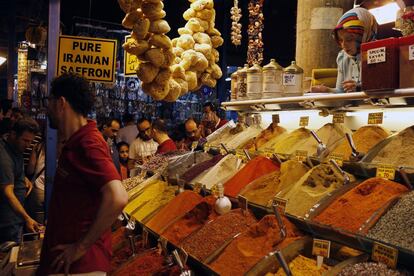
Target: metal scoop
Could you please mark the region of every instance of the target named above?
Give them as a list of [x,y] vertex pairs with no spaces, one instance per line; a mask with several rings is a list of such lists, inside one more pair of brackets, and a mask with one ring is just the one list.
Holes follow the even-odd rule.
[[174,258],[181,270],[180,276],[189,276],[193,275],[192,271],[190,270],[185,269],[184,265],[181,259],[177,250],[174,250],[172,253]]
[[350,183],[350,178],[346,172],[342,170],[338,164],[337,165],[336,161],[331,159],[330,162],[333,166],[343,177],[344,181],[344,185],[346,185]]
[[317,150],[317,154],[320,160],[321,159],[322,159],[329,155],[329,151],[326,146],[322,141],[317,135],[314,131],[311,131],[312,136],[313,136],[318,143]]
[[351,161],[355,161],[357,162],[361,160],[364,156],[364,154],[357,151],[356,147],[353,140],[352,135],[351,135],[348,133],[346,133],[346,137],[349,144],[352,150],[352,152],[350,158]]
[[283,240],[287,237],[286,228],[285,224],[284,224],[278,208],[279,206],[276,200],[273,200],[272,204],[273,210],[279,226],[281,234],[282,240]]
[[400,173],[407,187],[411,190],[413,190],[413,187],[405,170],[404,167],[400,167],[399,170]]

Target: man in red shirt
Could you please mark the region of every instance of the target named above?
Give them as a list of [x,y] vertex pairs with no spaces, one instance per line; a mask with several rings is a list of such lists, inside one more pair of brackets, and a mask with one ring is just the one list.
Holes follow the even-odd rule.
[[153,123],[152,128],[152,135],[154,140],[159,144],[157,150],[156,154],[163,154],[177,150],[177,148],[174,142],[169,136],[167,132],[167,128],[164,121],[160,119],[158,119]]
[[73,74],[65,74],[52,81],[49,99],[48,114],[50,127],[58,130],[60,140],[65,141],[59,159],[50,204],[45,237],[41,254],[40,266],[36,275],[46,275],[58,273],[89,273],[94,272],[103,274],[110,271],[111,245],[111,236],[110,227],[127,203],[128,196],[120,181],[120,177],[113,163],[106,143],[97,128],[95,122],[87,119],[87,115],[93,106],[93,95],[88,83],[83,77]]

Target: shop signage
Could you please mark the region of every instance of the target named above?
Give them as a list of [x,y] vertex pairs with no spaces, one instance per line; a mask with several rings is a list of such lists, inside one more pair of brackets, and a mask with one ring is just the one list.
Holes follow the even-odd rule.
[[379,112],[377,113],[369,113],[368,118],[368,124],[382,124],[383,122],[383,112]]
[[387,165],[379,165],[377,168],[376,173],[376,177],[383,178],[391,180],[394,180],[395,176],[395,169],[393,166]]
[[305,162],[307,161],[308,153],[307,151],[299,150],[298,149],[295,153],[295,157],[297,161],[301,162]]
[[344,123],[345,119],[345,114],[341,112],[339,113],[334,113],[333,116],[333,121],[334,125],[336,123]]
[[277,209],[278,207],[279,209],[283,215],[284,213],[285,215],[285,212],[288,200],[280,197],[275,196],[273,200],[273,204],[277,205]]
[[409,60],[414,60],[414,45],[410,45],[409,48]]
[[328,158],[329,160],[333,160],[340,166],[344,165],[343,164],[343,162],[344,156],[340,154],[336,154],[333,153],[329,154]]
[[381,47],[379,48],[371,49],[367,51],[367,63],[370,64],[374,64],[386,62],[386,47]]
[[83,37],[67,36],[63,35],[59,37],[59,43],[57,65],[57,76],[64,74],[62,73],[70,72],[77,73],[92,81],[114,83],[116,60],[117,40]]
[[398,250],[394,248],[380,243],[374,242],[372,252],[372,260],[386,264],[389,267],[395,269],[397,264],[398,256]]
[[299,122],[300,127],[305,127],[309,125],[309,116],[303,116],[305,117],[300,117],[300,124]]
[[[136,56],[124,51],[124,76],[132,77],[133,75],[135,78],[136,74],[136,68],[137,68],[139,64],[139,60]],[[125,37],[125,43],[127,43],[131,38],[132,40],[131,35],[129,35]]]
[[329,259],[330,253],[331,242],[327,240],[317,239],[313,239],[312,255],[317,256],[321,256]]

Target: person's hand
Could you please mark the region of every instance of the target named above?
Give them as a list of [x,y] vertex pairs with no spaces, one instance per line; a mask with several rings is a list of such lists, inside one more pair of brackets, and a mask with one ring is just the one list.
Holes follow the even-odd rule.
[[310,91],[314,93],[328,92],[330,91],[329,87],[326,86],[322,84],[323,85],[316,85],[311,87]]
[[355,92],[357,87],[357,83],[353,80],[349,80],[342,82],[342,86],[345,92]]
[[25,223],[27,231],[30,232],[34,233],[39,232],[40,228],[40,227],[39,223],[32,219],[33,218],[28,217],[26,220],[26,225]]
[[63,268],[65,275],[68,275],[71,264],[75,262],[81,258],[87,252],[87,248],[78,243],[74,243],[76,244],[71,244],[59,245],[53,248],[52,247],[52,251],[61,251],[61,252],[55,259],[52,263],[51,266],[53,270],[57,273],[59,273]]
[[31,192],[33,188],[33,183],[25,177],[24,179],[25,183],[25,186],[27,190],[25,197],[29,197],[28,196]]

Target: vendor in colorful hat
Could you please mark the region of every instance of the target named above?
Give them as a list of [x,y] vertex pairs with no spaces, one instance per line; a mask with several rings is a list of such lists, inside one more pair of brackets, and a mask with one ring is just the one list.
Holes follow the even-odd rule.
[[360,49],[361,44],[370,41],[375,40],[378,26],[374,16],[366,9],[361,7],[357,7],[346,12],[339,20],[337,25],[333,31],[333,36],[336,41],[342,50],[338,54],[337,58],[338,72],[336,88],[332,88],[322,85],[313,86],[311,89],[312,92],[326,92],[345,93],[358,91],[361,85],[360,62],[361,64]]

